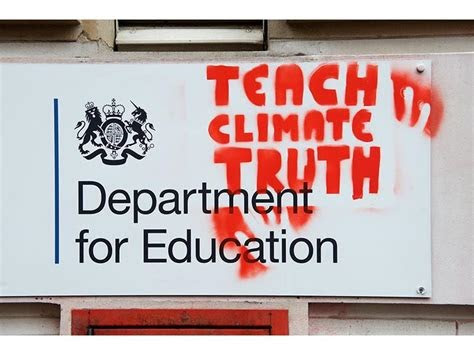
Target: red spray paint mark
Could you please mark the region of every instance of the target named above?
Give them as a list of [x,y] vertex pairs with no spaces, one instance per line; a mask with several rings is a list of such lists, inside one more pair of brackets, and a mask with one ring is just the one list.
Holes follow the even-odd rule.
[[[317,210],[315,206],[307,206],[307,210],[305,212],[304,206],[297,206],[295,212],[293,206],[287,206],[286,211],[288,215],[288,220],[293,229],[297,231],[301,229],[308,224],[311,219],[316,211]],[[281,213],[277,206],[273,206],[273,209],[268,213],[264,213],[265,207],[256,207],[260,215],[266,225],[270,225],[270,221],[269,214],[275,214],[275,225],[281,225]]]
[[391,78],[393,83],[394,105],[396,117],[400,122],[405,115],[406,108],[405,105],[405,99],[403,93],[405,89],[409,87],[413,89],[413,101],[412,110],[410,114],[410,126],[414,126],[419,121],[421,110],[421,106],[424,104],[430,104],[430,113],[426,124],[424,128],[424,133],[430,137],[434,137],[438,132],[441,124],[443,113],[443,104],[438,92],[428,84],[419,82],[415,75],[401,71],[392,71]]
[[[255,236],[243,219],[243,215],[238,207],[234,207],[232,213],[229,207],[225,207],[223,208],[219,208],[218,212],[212,215],[212,221],[214,226],[217,239],[221,241],[227,238],[233,238],[237,239],[235,236],[236,232],[242,232],[249,238],[255,238]],[[248,278],[253,277],[267,270],[268,268],[260,262],[254,262],[250,263],[241,257],[239,261],[239,274],[240,278]],[[238,251],[242,256],[247,249],[245,246],[241,246]],[[237,246],[227,243],[226,245],[233,249]],[[248,255],[250,260],[255,260],[250,253]]]
[[[246,261],[242,258],[241,257],[240,264],[239,275],[241,279],[254,277],[267,270],[268,268],[260,262],[253,262],[251,263]],[[242,255],[246,252],[247,248],[243,246],[240,248],[240,252]],[[248,254],[248,259],[251,260],[255,260],[255,258],[250,254]]]
[[288,207],[287,206],[287,210],[289,221],[291,225],[295,230],[299,230],[301,229],[306,225],[307,225],[311,218],[315,213],[316,211],[316,207],[314,206],[308,206],[308,210],[312,211],[312,213],[307,213],[304,209],[304,207],[297,207],[297,211],[294,211],[292,206]]
[[[235,206],[232,212],[228,206],[223,208],[219,208],[218,213],[212,214],[212,220],[218,241],[221,242],[227,238],[233,238],[238,239],[234,236],[238,232],[242,232],[249,238],[255,238],[255,234],[249,227],[245,221],[243,216],[239,208]],[[285,208],[288,214],[288,221],[294,230],[299,230],[306,226],[314,215],[317,209],[315,206],[307,206],[307,209],[314,213],[309,213],[305,211],[303,206],[298,206],[295,212],[292,205]],[[240,258],[239,263],[239,277],[243,279],[254,277],[267,270],[269,268],[258,261],[252,262],[247,262],[244,258]],[[234,249],[242,255],[248,250],[245,246],[238,247],[233,243],[227,243],[226,247],[230,249]],[[275,206],[270,213],[275,214],[275,225],[281,225],[281,211]],[[267,226],[271,223],[267,213],[263,213],[263,209],[261,206],[259,214]],[[250,260],[256,260],[251,254],[247,254]]]
[[268,218],[268,213],[265,213],[266,208],[262,206],[257,206],[256,210],[262,218],[264,223],[267,225],[271,224],[270,223],[269,216]]
[[271,211],[275,214],[275,223],[278,225],[282,224],[281,223],[281,209],[275,208]]

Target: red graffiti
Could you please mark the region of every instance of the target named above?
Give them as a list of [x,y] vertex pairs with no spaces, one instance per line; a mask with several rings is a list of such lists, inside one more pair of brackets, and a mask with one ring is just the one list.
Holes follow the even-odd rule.
[[241,183],[241,163],[251,161],[251,149],[247,148],[229,147],[223,147],[216,150],[214,154],[214,163],[224,163],[226,166],[226,173],[228,189],[235,191],[240,189]]
[[[212,215],[212,220],[215,231],[215,235],[220,243],[227,238],[235,238],[237,241],[236,234],[238,232],[242,232],[249,238],[255,238],[254,234],[245,222],[242,214],[239,208],[237,206],[231,211],[229,207],[219,208],[218,212]],[[249,252],[248,255],[249,261],[247,261],[243,258],[239,258],[239,276],[242,278],[247,278],[255,276],[267,270],[267,266],[258,261],[253,262],[249,262],[251,260],[255,260]],[[225,247],[235,249],[243,255],[248,249],[244,246],[237,246],[235,243],[231,244],[227,243]]]
[[413,103],[411,111],[409,114],[409,126],[415,126],[420,118],[422,105],[429,104],[430,108],[430,113],[424,128],[424,133],[430,137],[436,136],[439,131],[443,114],[443,104],[439,94],[429,83],[420,83],[420,80],[413,74],[402,71],[392,71],[391,76],[393,84],[394,106],[396,118],[400,121],[406,116],[406,106],[404,93],[407,88],[413,88]]
[[361,199],[363,196],[363,183],[365,178],[369,178],[369,193],[377,193],[379,189],[379,175],[381,155],[380,147],[374,146],[370,148],[369,154],[366,158],[362,147],[355,147],[354,152],[352,168],[353,194],[353,199]]
[[229,101],[229,80],[235,79],[239,78],[239,66],[225,66],[222,65],[218,66],[207,66],[207,80],[215,80],[216,84],[215,91],[215,104],[218,106],[223,106],[228,105]]
[[[305,88],[309,90],[315,102],[323,106],[332,106],[339,105],[337,94],[335,90],[326,88],[325,85],[328,80],[345,81],[345,94],[344,101],[346,106],[354,106],[358,104],[358,91],[364,92],[363,105],[368,106],[375,106],[378,81],[378,66],[374,64],[367,64],[365,76],[359,76],[359,63],[352,63],[348,65],[346,77],[342,79],[339,75],[339,63],[321,64],[307,79],[298,64],[282,64],[277,67],[274,74],[274,87],[275,105],[280,106],[291,105],[302,106]],[[241,79],[243,90],[248,100],[257,106],[263,106],[266,101],[266,93],[262,91],[261,79],[269,78],[268,64],[261,64],[251,69],[242,75],[238,66],[213,65],[207,66],[207,79],[215,82],[215,106],[225,106],[229,104],[229,85],[231,80]],[[291,99],[288,97],[291,92]]]
[[337,105],[337,94],[335,90],[327,89],[324,86],[326,80],[331,79],[338,79],[339,75],[339,64],[325,64],[318,67],[314,72],[310,79],[309,83],[309,87],[313,97],[316,102],[320,105]]
[[[256,259],[248,252],[248,248],[239,244],[236,234],[239,232],[243,233],[247,238],[258,238],[245,221],[240,208],[236,207],[232,210],[228,207],[222,207],[217,212],[212,214],[212,222],[217,239],[220,243],[229,238],[233,239],[235,242],[225,244],[225,248],[234,250],[242,255],[246,254],[248,259],[242,258],[239,259],[239,269],[238,274],[240,278],[245,279],[254,277],[268,270],[268,267]],[[317,209],[315,206],[308,206],[311,213],[305,212],[303,207],[298,207],[295,209],[292,207],[286,207],[284,211],[288,214],[288,220],[293,229],[297,231],[301,229],[308,224],[312,216],[316,213]],[[282,211],[275,207],[271,210],[275,217],[275,225],[281,225],[281,215]],[[265,213],[263,208],[259,207],[260,215],[266,226],[270,224],[269,214]]]
[[304,211],[302,207],[298,207],[296,211],[294,211],[292,207],[287,207],[287,211],[289,219],[289,221],[292,227],[297,231],[301,229],[306,225],[308,224],[310,220],[315,214],[317,210],[318,209],[314,206],[308,206],[309,208],[312,212],[312,214],[310,214]]
[[357,97],[358,91],[364,91],[364,98],[363,100],[364,106],[372,106],[376,104],[376,96],[378,81],[378,69],[377,65],[369,64],[366,69],[366,77],[359,77],[358,75],[359,63],[352,63],[348,65],[346,82],[345,101],[346,106],[357,105]]
[[289,89],[292,93],[292,101],[293,105],[301,105],[303,98],[303,85],[304,81],[302,69],[298,65],[294,64],[287,65],[282,65],[278,67],[276,71],[275,86],[275,101],[276,105],[287,105],[287,92]]
[[265,105],[266,98],[265,94],[259,92],[263,85],[256,79],[263,78],[268,78],[268,64],[263,64],[254,68],[245,74],[243,79],[244,87],[245,92],[247,96],[252,103],[257,106],[261,106]]
[[[288,220],[293,229],[297,231],[301,229],[307,225],[312,217],[313,217],[317,210],[316,206],[306,206],[310,212],[304,211],[304,206],[297,206],[295,210],[292,206],[287,206],[285,209],[288,216]],[[266,225],[270,225],[270,219],[267,212],[265,214],[265,208],[260,206],[257,209],[263,221]],[[272,206],[274,207],[271,212],[275,215],[275,223],[273,224],[280,225],[281,223],[281,216],[282,210],[276,207],[278,206]]]
[[[350,167],[353,200],[364,199],[364,194],[378,194],[383,144],[374,145],[375,126],[371,116],[378,111],[373,108],[386,100],[377,100],[379,78],[378,64],[361,65],[355,62],[347,64],[347,71],[341,70],[340,63],[326,63],[318,66],[308,76],[299,64],[282,64],[272,68],[267,64],[257,65],[248,70],[235,66],[207,66],[207,79],[213,81],[215,106],[221,108],[246,97],[248,101],[258,112],[246,109],[239,112],[232,106],[225,114],[219,110],[211,120],[208,129],[210,138],[219,145],[215,148],[213,162],[224,169],[228,189],[236,193],[250,181],[259,192],[269,189],[278,193],[288,189],[299,191],[304,185],[326,194],[345,194],[347,182],[341,181],[347,174]],[[280,208],[257,207],[258,217],[247,216],[245,209],[225,207],[212,214],[212,221],[218,241],[224,246],[224,239],[233,238],[224,247],[243,254],[247,253],[249,257],[239,259],[239,277],[245,279],[264,273],[268,268],[264,263],[250,255],[248,248],[238,241],[238,235],[243,234],[248,238],[256,238],[260,227],[253,224],[255,218],[265,226],[288,224],[297,231],[305,227],[318,212],[316,206],[310,206],[310,211],[297,204]],[[422,121],[424,133],[433,138],[439,131],[443,113],[443,105],[437,91],[414,74],[396,70],[391,73],[393,88],[393,107],[396,119],[402,122],[406,116],[411,127]],[[410,88],[413,93],[413,104],[409,110],[405,90]],[[372,207],[358,207],[360,211],[374,213],[380,211]],[[396,194],[400,186],[399,165],[394,188]],[[267,104],[272,104],[272,110],[262,109]],[[316,179],[320,171],[326,176]],[[325,183],[325,187],[315,186],[321,182]],[[272,85],[262,85],[270,80]],[[425,105],[429,105],[429,115]],[[283,224],[282,217],[288,219]],[[390,103],[385,110],[392,108]],[[363,189],[368,183],[368,190]],[[327,169],[320,170],[321,165]]]
[[[353,192],[353,199],[359,199],[363,197],[362,188],[364,179],[369,179],[370,184],[369,193],[377,194],[379,190],[379,174],[381,154],[379,145],[370,147],[368,156],[366,157],[362,146],[334,145],[319,145],[316,150],[309,148],[304,151],[299,151],[295,148],[287,148],[286,161],[282,160],[282,152],[276,149],[256,149],[256,153],[251,148],[229,147],[217,148],[214,154],[214,163],[225,165],[227,184],[229,190],[234,191],[241,189],[242,169],[245,164],[250,163],[256,158],[256,191],[263,191],[269,188],[279,192],[288,187],[296,191],[302,188],[305,181],[311,188],[315,179],[317,168],[317,162],[326,164],[326,194],[340,194],[341,176],[341,166],[343,161],[352,159],[351,164]],[[298,177],[298,153],[306,155],[306,162],[304,166],[302,179]],[[282,179],[277,175],[286,168],[286,179]]]

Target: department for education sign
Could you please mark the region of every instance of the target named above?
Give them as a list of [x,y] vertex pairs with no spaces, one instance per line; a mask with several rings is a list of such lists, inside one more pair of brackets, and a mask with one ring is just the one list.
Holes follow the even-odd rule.
[[277,295],[430,297],[431,293],[430,236],[430,138],[438,127],[432,90],[430,61],[251,62],[130,64],[0,64],[0,161],[1,173],[0,296],[85,295]]

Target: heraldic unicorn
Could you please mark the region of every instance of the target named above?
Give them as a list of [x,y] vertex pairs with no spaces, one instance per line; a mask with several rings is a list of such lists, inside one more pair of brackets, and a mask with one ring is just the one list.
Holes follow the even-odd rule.
[[102,114],[92,101],[85,104],[85,120],[79,121],[75,128],[77,130],[77,137],[80,142],[78,149],[85,159],[90,160],[98,156],[100,156],[104,164],[111,165],[122,165],[127,161],[128,155],[138,159],[143,159],[149,150],[154,147],[152,133],[155,129],[152,123],[147,122],[147,112],[130,100],[135,109],[131,113],[131,120],[121,120],[125,112],[125,108],[122,104],[117,104],[115,99],[111,99],[111,104],[103,105],[102,112],[105,116],[105,120],[102,119]]

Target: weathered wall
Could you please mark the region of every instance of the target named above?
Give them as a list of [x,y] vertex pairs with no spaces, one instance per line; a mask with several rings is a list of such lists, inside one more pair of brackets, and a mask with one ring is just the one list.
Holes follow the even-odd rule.
[[474,334],[474,307],[470,306],[401,305],[377,304],[322,304],[311,304],[309,308],[309,334],[320,335],[335,335],[339,334],[356,335],[459,335]]
[[[289,309],[290,334],[295,335],[458,335],[474,335],[474,306],[401,304],[351,303],[308,303],[308,300],[296,298],[254,298],[248,299],[233,297],[224,298],[218,297],[211,299],[185,297],[181,298],[147,297],[67,297],[54,299],[48,298],[31,300],[39,303],[18,303],[21,299],[13,303],[0,304],[0,335],[17,334],[39,335],[60,334],[67,335],[71,333],[71,310],[83,308],[114,308],[121,309],[134,308],[159,309]],[[47,304],[54,301],[61,304]]]
[[0,335],[14,335],[18,334],[27,335],[58,335],[60,322],[60,306],[55,304],[41,303],[22,303],[0,304]]
[[[15,333],[27,334],[40,332],[70,334],[70,311],[74,308],[280,308],[290,309],[290,334],[474,334],[473,206],[472,201],[473,172],[472,165],[474,74],[474,22],[444,23],[431,23],[429,27],[413,24],[409,26],[357,24],[323,24],[290,25],[283,21],[271,21],[269,28],[269,52],[145,53],[113,53],[114,21],[84,21],[72,25],[63,37],[57,34],[53,42],[45,37],[38,43],[38,35],[28,37],[28,31],[24,32],[22,40],[13,42],[0,35],[0,60],[9,61],[146,61],[207,60],[232,59],[256,61],[271,57],[275,60],[310,59],[329,59],[339,55],[348,58],[354,55],[377,56],[381,59],[399,55],[433,60],[433,85],[441,90],[445,104],[445,113],[440,134],[432,141],[432,257],[433,297],[429,299],[349,298],[282,298],[201,297],[197,298],[143,297],[94,297],[6,298],[0,299],[0,334]],[[51,306],[56,310],[44,318],[44,305],[34,305],[37,301],[60,305],[61,309],[59,325],[59,306]]]

